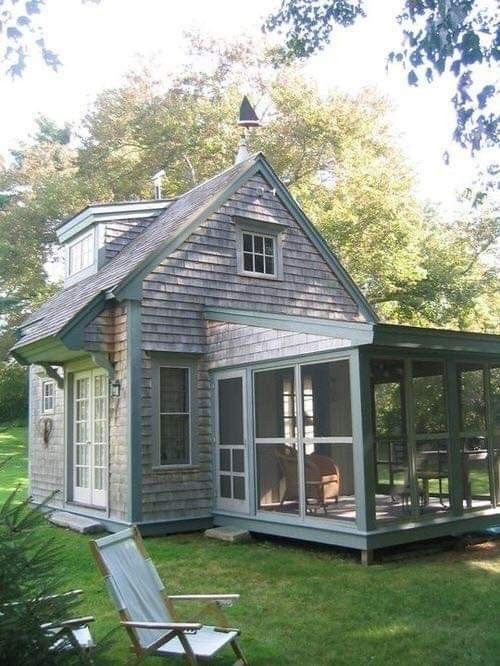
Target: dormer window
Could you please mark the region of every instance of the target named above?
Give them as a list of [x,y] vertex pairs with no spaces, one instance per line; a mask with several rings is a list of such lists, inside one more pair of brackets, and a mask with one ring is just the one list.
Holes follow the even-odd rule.
[[263,274],[271,276],[276,276],[276,249],[275,237],[254,233],[243,232],[243,269],[245,273],[252,273]]
[[95,243],[94,238],[94,231],[92,231],[79,238],[79,239],[68,245],[67,270],[68,277],[74,275],[94,264],[95,259],[94,252],[94,247]]

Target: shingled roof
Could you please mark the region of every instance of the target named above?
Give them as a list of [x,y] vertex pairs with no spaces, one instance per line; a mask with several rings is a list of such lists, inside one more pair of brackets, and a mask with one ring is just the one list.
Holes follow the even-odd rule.
[[164,212],[157,217],[145,231],[132,241],[120,252],[96,273],[57,293],[27,319],[19,329],[20,338],[12,349],[16,350],[43,339],[55,336],[98,297],[117,288],[142,266],[151,256],[179,234],[193,221],[198,217],[236,181],[240,179],[255,163],[261,154],[255,154],[188,191],[173,202]]

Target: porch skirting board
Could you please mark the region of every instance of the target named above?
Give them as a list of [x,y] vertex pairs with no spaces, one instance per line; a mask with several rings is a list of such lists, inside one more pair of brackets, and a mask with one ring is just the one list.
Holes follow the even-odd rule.
[[472,515],[443,519],[438,523],[418,524],[414,523],[393,525],[389,527],[385,526],[370,532],[356,531],[353,525],[344,531],[337,526],[332,529],[288,523],[280,523],[274,520],[268,520],[231,514],[214,513],[214,525],[219,526],[232,526],[242,528],[252,532],[361,550],[369,550],[446,536],[456,536],[477,531],[500,524],[500,513],[493,510],[487,514],[479,515]]

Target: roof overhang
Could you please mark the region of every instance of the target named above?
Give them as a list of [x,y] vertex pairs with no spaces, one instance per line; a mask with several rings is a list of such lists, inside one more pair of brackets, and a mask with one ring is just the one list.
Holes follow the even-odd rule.
[[60,340],[55,337],[50,337],[13,350],[12,349],[11,354],[21,365],[38,364],[60,365],[76,359],[88,353],[81,349],[75,350],[67,348]]
[[500,357],[500,335],[488,334],[441,329],[425,328],[378,323],[374,325],[373,344],[379,346],[403,348],[409,350],[420,350],[449,351],[465,353],[478,353],[496,356]]

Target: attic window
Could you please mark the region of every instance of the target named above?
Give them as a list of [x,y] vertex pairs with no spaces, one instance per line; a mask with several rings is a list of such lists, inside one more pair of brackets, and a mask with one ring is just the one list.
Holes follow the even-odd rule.
[[258,274],[272,276],[276,276],[276,240],[274,236],[269,236],[255,233],[243,232],[242,236],[243,248],[243,271],[246,273]]
[[94,231],[92,231],[68,246],[68,276],[71,276],[94,264]]

